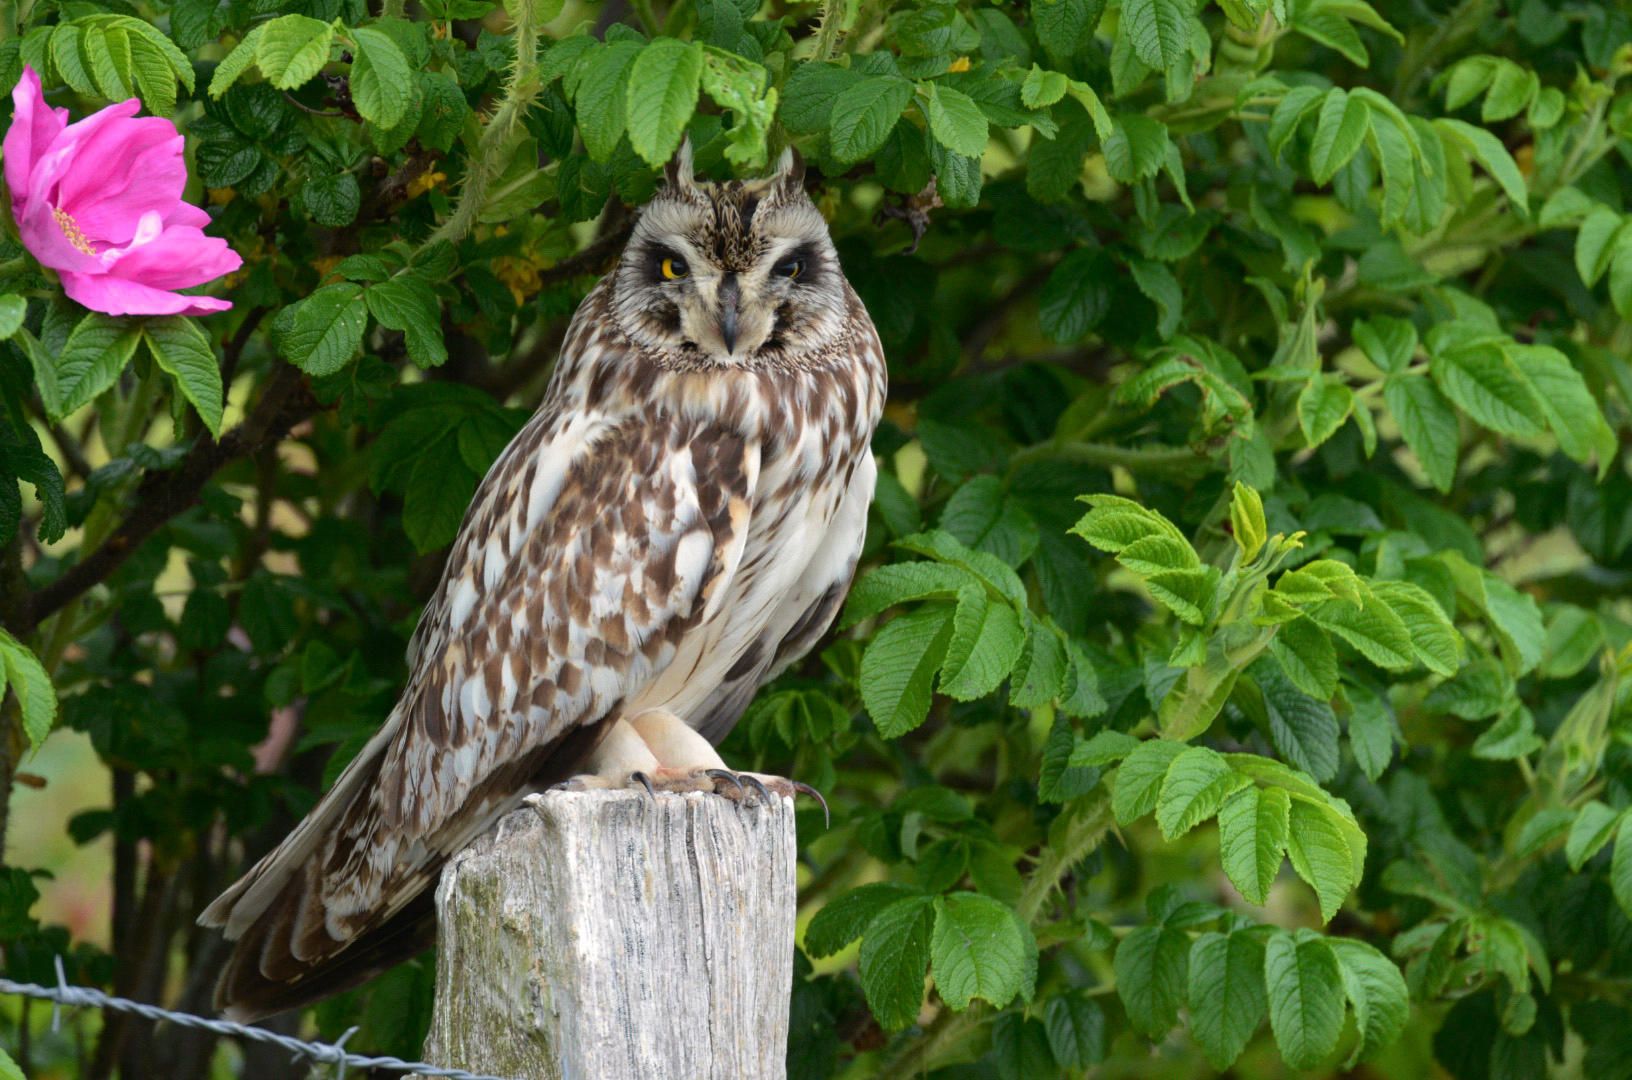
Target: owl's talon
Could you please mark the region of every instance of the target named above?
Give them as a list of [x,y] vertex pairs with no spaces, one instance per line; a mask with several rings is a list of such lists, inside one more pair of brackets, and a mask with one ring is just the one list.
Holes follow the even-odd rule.
[[744,792],[744,787],[740,779],[737,775],[722,769],[706,769],[703,774],[716,781],[729,781],[736,789],[737,793],[736,798],[740,798]]
[[630,774],[629,779],[640,783],[654,802],[656,801],[656,792],[651,779],[645,772],[639,771],[635,771]]
[[831,824],[830,811],[825,799],[821,793],[812,787],[802,782],[790,780],[789,782],[795,792],[804,794],[818,801],[824,811],[824,828],[830,828]]
[[747,784],[757,791],[762,799],[762,805],[768,807],[773,805],[771,793],[759,779],[750,773],[740,774],[739,780],[745,780]]

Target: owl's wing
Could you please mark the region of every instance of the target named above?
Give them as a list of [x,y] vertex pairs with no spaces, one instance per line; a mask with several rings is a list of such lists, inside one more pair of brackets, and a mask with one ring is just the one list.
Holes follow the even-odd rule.
[[444,861],[538,784],[566,778],[594,746],[621,704],[669,664],[683,636],[718,605],[741,558],[759,459],[757,446],[718,429],[651,414],[620,418],[542,413],[518,436],[480,486],[410,652],[411,682],[385,725],[293,834],[208,909],[200,919],[238,942],[217,992],[217,1005],[235,1016],[267,1015],[355,984],[428,945],[429,891]]

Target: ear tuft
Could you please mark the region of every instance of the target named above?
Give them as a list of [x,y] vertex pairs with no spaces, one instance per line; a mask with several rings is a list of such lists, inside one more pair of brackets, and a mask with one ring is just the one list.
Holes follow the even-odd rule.
[[780,156],[773,177],[774,185],[779,195],[784,198],[790,198],[802,194],[805,174],[805,164],[801,154],[795,147],[789,145]]
[[684,135],[678,148],[664,168],[665,180],[668,188],[687,193],[695,187],[693,164],[693,154],[688,134]]

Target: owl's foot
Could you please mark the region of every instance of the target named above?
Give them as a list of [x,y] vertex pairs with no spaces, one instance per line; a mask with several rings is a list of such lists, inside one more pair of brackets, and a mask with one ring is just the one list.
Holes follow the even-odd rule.
[[[821,805],[824,812],[824,822],[830,823],[830,813],[824,797],[815,789],[801,782],[777,776],[719,769],[708,769],[704,773],[716,782],[715,793],[737,800],[746,800],[750,793],[756,794],[762,804],[768,805],[773,796],[794,799],[801,793],[813,798]],[[722,784],[729,785],[729,790],[718,785]]]

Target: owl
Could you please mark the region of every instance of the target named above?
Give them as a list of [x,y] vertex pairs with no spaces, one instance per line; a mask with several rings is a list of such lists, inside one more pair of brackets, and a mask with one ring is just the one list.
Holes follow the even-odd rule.
[[434,942],[434,885],[446,860],[532,793],[560,784],[705,790],[757,799],[760,787],[791,795],[789,781],[730,773],[716,750],[759,688],[810,649],[834,619],[856,569],[876,474],[869,444],[886,398],[885,358],[871,319],[844,275],[824,220],[804,191],[802,161],[790,149],[769,178],[711,183],[695,180],[689,147],[682,146],[637,222],[617,267],[586,295],[571,324],[542,404],[482,480],[409,647],[407,687],[384,724],[292,834],[204,911],[202,924],[222,927],[233,948],[215,994],[218,1009],[247,1021],[306,1004],[356,985]]

